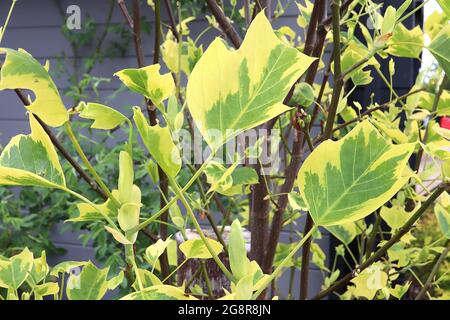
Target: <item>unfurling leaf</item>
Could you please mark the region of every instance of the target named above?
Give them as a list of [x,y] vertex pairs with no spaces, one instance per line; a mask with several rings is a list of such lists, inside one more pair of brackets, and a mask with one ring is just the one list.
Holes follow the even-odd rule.
[[304,72],[314,60],[295,49],[284,44],[277,38],[263,12],[261,12],[253,21],[240,48],[234,52],[229,50],[220,38],[215,39],[197,63],[189,78],[187,89],[187,103],[191,114],[196,124],[209,146],[214,150],[218,149],[222,144],[246,130],[265,122],[290,109],[282,103],[291,87]]
[[133,161],[130,154],[125,151],[121,151],[119,155],[119,174],[118,185],[119,201],[123,204],[130,202],[132,202],[133,191],[134,173]]
[[135,243],[138,233],[138,232],[128,234],[127,231],[135,227],[139,224],[140,211],[141,205],[141,191],[136,185],[132,185],[132,194],[129,202],[122,204],[118,212],[117,220],[121,229],[126,232],[125,236],[131,243]]
[[240,222],[236,218],[231,225],[231,227],[228,246],[228,250],[231,270],[233,274],[238,281],[244,277],[248,274],[249,260],[247,256],[247,251],[244,237],[242,228]]
[[77,108],[80,117],[86,119],[94,120],[93,124],[90,127],[94,129],[111,130],[115,128],[123,123],[128,120],[123,114],[119,112],[114,109],[104,105],[96,103],[86,103],[82,102]]
[[55,127],[59,127],[69,120],[68,113],[59,94],[58,90],[56,86],[48,73],[48,68],[44,67],[27,52],[22,49],[16,50],[1,48],[0,53],[6,53],[6,58],[1,69],[0,90],[11,89],[25,89],[33,91],[36,98],[31,103],[26,109],[40,118],[44,122],[50,126]]
[[168,98],[173,93],[175,86],[171,73],[168,73],[161,75],[159,71],[160,69],[160,64],[155,64],[139,69],[124,69],[114,74],[131,90],[142,95],[147,98],[157,105]]
[[328,140],[319,145],[308,157],[301,168],[298,177],[298,186],[308,206],[315,224],[325,226],[335,225],[358,220],[368,215],[380,207],[399,191],[409,178],[403,175],[407,162],[414,149],[414,144],[406,144],[394,145],[385,140],[370,122],[366,120],[358,125],[342,139],[336,142]]
[[30,120],[31,134],[27,135],[18,135],[13,137],[0,156],[0,185],[35,186],[64,189],[66,185],[63,171],[59,162],[57,154],[49,137],[31,113],[29,116]]
[[158,124],[154,126],[150,126],[139,108],[134,108],[134,116],[133,118],[144,143],[151,155],[169,177],[175,177],[181,169],[181,159],[179,151],[175,145],[168,127],[162,127]]
[[173,240],[169,238],[165,239],[167,240],[158,239],[158,241],[148,247],[147,248],[145,252],[146,258],[149,263],[153,266],[155,265],[158,259],[164,252],[169,245]]

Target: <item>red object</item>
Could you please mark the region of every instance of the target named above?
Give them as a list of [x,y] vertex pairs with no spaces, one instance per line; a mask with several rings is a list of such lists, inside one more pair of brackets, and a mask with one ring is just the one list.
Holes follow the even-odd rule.
[[440,120],[440,125],[442,128],[449,129],[450,131],[450,117],[442,117]]

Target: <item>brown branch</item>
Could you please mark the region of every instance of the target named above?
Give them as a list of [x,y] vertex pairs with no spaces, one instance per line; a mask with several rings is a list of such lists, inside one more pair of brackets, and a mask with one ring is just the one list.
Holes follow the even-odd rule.
[[343,79],[340,78],[341,72],[341,53],[340,30],[340,7],[339,0],[332,0],[331,7],[332,13],[333,39],[333,43],[334,77],[335,80],[331,103],[328,111],[328,115],[326,123],[324,135],[325,139],[330,139],[332,135],[332,131],[337,112],[337,108],[339,103],[340,95],[341,91],[343,87]]
[[[290,163],[286,166],[284,174],[286,178],[280,190],[280,196],[278,199],[278,205],[273,217],[263,265],[262,268],[265,273],[270,273],[272,268],[273,260],[275,255],[276,249],[283,223],[283,214],[286,209],[288,201],[288,197],[287,194],[292,191],[296,177],[300,167],[303,155],[303,148],[305,140],[301,131],[296,131],[296,135],[292,151],[292,155]],[[309,38],[306,39],[305,46],[311,48],[309,54],[313,53],[319,57],[322,51],[326,34],[326,28],[321,26],[318,40],[311,31]],[[308,69],[305,79],[307,83],[312,84],[317,72],[318,64],[314,63]],[[324,0],[320,0],[314,3],[317,13],[314,18],[318,20],[320,12],[319,7],[323,5]],[[315,45],[311,46],[309,42],[315,42]],[[318,25],[317,23],[313,22],[313,24]],[[289,99],[289,96],[285,99]]]
[[[133,0],[132,5],[132,12],[133,16],[132,20],[134,45],[135,49],[138,67],[142,69],[145,65],[145,59],[142,47],[141,32],[141,21],[140,4],[139,0]],[[168,193],[168,183],[167,176],[158,164],[158,171],[160,180],[159,182],[159,186],[162,193],[160,197],[160,206],[161,208],[165,206]],[[158,121],[157,122],[156,108],[151,100],[146,99],[146,102],[150,125],[153,126],[157,125]],[[170,270],[168,262],[167,252],[165,252],[160,256],[161,272],[162,276],[166,277],[170,274]],[[160,226],[160,236],[163,241],[167,238],[167,225],[163,222]],[[157,57],[155,54],[153,62],[158,64],[159,58],[159,51],[155,46],[154,52],[158,52]],[[168,221],[168,215],[166,211],[161,217],[161,221],[166,222]],[[155,3],[155,11],[160,9],[159,0],[157,6]],[[154,29],[159,34],[160,25]],[[155,20],[159,20],[161,22],[157,17],[160,13],[155,12],[156,18]],[[159,47],[159,43],[156,40],[154,45]],[[127,18],[127,15],[123,15]],[[157,36],[155,38],[160,39]]]
[[450,191],[449,184],[444,184],[439,185],[435,190],[429,197],[422,205],[398,231],[386,243],[359,266],[354,270],[350,272],[338,281],[336,282],[328,288],[322,291],[312,299],[321,299],[323,298],[345,285],[358,274],[365,269],[384,256],[387,251],[395,244],[406,234],[409,232],[416,222],[422,215],[426,210],[444,191]]
[[206,0],[208,6],[214,16],[219,24],[223,32],[227,35],[228,39],[232,42],[235,48],[239,48],[242,42],[242,39],[228,20],[224,13],[217,3],[216,0]]
[[131,17],[124,1],[125,0],[117,0],[117,2],[122,13],[128,25],[131,30],[134,30],[134,25],[132,17]]
[[170,5],[169,0],[164,0],[165,7],[169,18],[170,24],[170,28],[172,32],[172,33],[176,39],[179,39],[179,36],[177,28],[177,24],[176,24],[172,8],[171,3]]
[[[47,134],[55,147],[62,155],[72,166],[82,179],[86,181],[94,191],[100,195],[104,200],[108,199],[107,195],[103,191],[99,186],[83,169],[64,147],[62,144],[45,123],[36,115],[34,115],[36,119]],[[28,99],[20,89],[15,89],[14,91],[25,106],[29,106],[30,102]]]

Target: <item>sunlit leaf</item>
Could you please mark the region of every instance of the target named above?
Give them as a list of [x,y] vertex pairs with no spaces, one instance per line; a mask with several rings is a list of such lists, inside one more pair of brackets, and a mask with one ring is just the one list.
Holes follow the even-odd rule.
[[30,105],[25,108],[40,118],[49,126],[56,127],[63,125],[69,118],[67,111],[57,89],[55,84],[48,73],[48,66],[43,66],[28,53],[22,49],[16,50],[1,48],[0,53],[6,53],[6,58],[1,69],[0,90],[9,89],[25,89],[33,91],[36,98]]
[[414,144],[392,145],[382,137],[370,122],[366,120],[358,125],[342,139],[336,142],[328,140],[319,145],[308,157],[301,168],[298,177],[298,187],[310,210],[310,214],[317,225],[329,226],[358,220],[370,214],[394,196],[409,178],[402,175],[407,165],[407,161],[414,149]]
[[419,25],[409,31],[403,24],[399,23],[394,29],[393,34],[388,43],[389,46],[387,50],[388,53],[395,56],[411,58],[419,58],[423,48],[424,41],[423,33]]
[[94,120],[93,124],[90,127],[94,129],[111,130],[115,128],[123,123],[128,120],[124,115],[114,109],[104,105],[96,103],[81,103],[77,108],[80,117],[86,119]]
[[82,272],[78,274],[72,273],[69,278],[67,282],[66,294],[69,300],[99,300],[103,298],[108,288],[107,275],[110,268],[99,269],[89,261],[83,268]]
[[192,72],[187,85],[187,101],[190,112],[196,124],[209,146],[213,149],[218,149],[223,143],[244,131],[265,122],[290,109],[282,103],[292,85],[309,66],[314,60],[295,49],[287,46],[280,41],[273,31],[264,13],[260,13],[253,21],[239,50],[230,51],[221,39],[214,40],[198,62]]
[[43,129],[31,113],[29,114],[30,120],[31,134],[27,135],[18,135],[12,138],[8,145],[4,148],[0,157],[0,185],[36,186],[52,188],[65,188],[65,179],[63,171],[59,162],[57,154],[50,139]]
[[168,127],[162,127],[158,124],[154,126],[150,126],[139,108],[134,108],[134,116],[133,118],[142,139],[145,145],[152,156],[168,176],[175,177],[181,169],[181,159],[179,151],[175,145]]
[[429,51],[431,52],[447,75],[450,76],[450,24],[447,24],[436,36],[433,40],[428,47]]
[[160,64],[155,64],[139,69],[124,69],[114,74],[131,90],[142,95],[147,98],[152,100],[157,105],[168,98],[173,93],[175,86],[173,78],[170,73],[160,74]]
[[120,299],[123,300],[198,300],[194,297],[184,293],[183,291],[178,288],[172,286],[166,285],[156,285],[158,286],[153,286],[145,289],[141,291],[131,293]]
[[[186,259],[208,259],[212,258],[212,256],[202,239],[191,239],[184,242],[180,244],[179,248],[181,252],[185,255]],[[216,241],[211,239],[207,239],[211,247],[216,255],[222,252],[223,248],[222,244]]]
[[20,253],[12,257],[8,261],[0,260],[0,287],[7,288],[5,289],[11,288],[17,290],[27,278],[33,267],[33,254],[26,248]]

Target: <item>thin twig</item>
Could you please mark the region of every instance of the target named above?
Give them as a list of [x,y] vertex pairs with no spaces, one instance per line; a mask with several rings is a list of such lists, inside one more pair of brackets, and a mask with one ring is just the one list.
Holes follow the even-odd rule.
[[354,270],[350,272],[338,281],[336,282],[328,288],[322,291],[312,299],[321,299],[325,297],[336,290],[345,285],[358,274],[365,269],[384,256],[386,252],[406,234],[409,232],[416,222],[422,215],[426,210],[444,191],[450,191],[449,185],[442,183],[435,190],[429,197],[422,205],[398,231],[386,243],[359,266]]
[[222,10],[218,5],[216,1],[217,0],[206,0],[209,8],[219,24],[222,30],[233,44],[235,48],[239,48],[242,42],[241,38],[229,21]]

